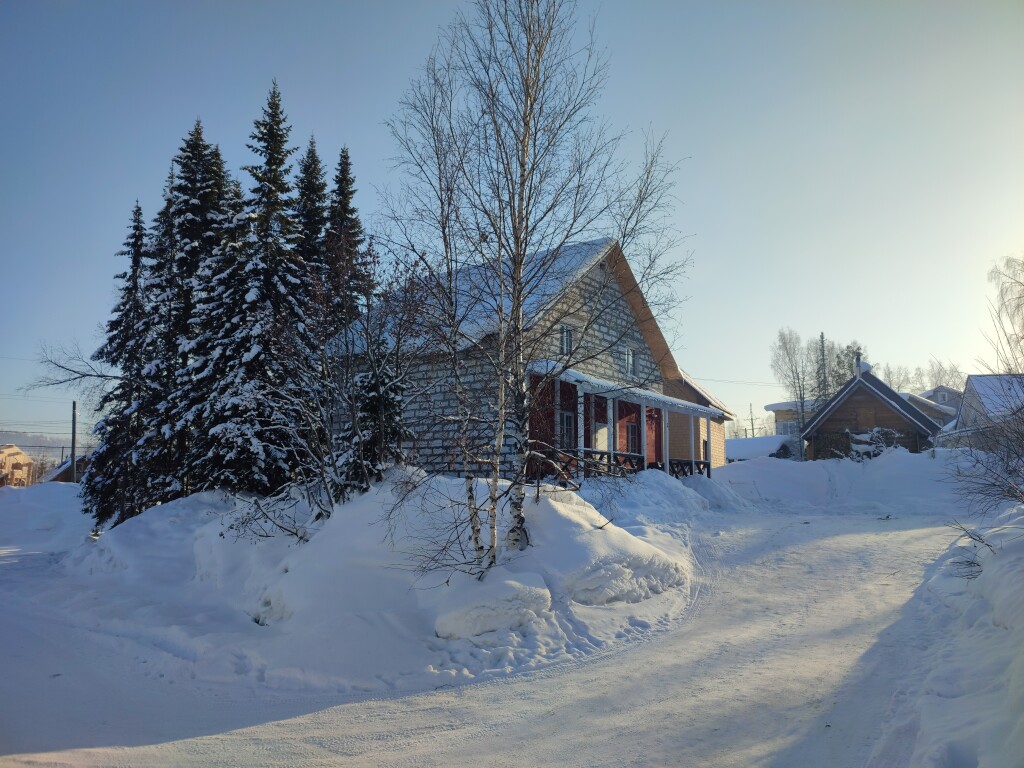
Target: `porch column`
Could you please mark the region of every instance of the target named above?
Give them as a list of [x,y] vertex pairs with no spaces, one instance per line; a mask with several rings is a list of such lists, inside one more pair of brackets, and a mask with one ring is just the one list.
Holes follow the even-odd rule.
[[553,392],[554,430],[554,441],[553,449],[559,450],[562,443],[561,435],[560,400],[560,380],[556,378],[553,382],[554,394]]
[[608,463],[610,473],[614,464],[615,438],[614,401],[612,397],[606,395],[606,413],[608,432]]
[[710,416],[706,416],[706,433],[707,437],[706,442],[706,456],[705,458],[708,463],[707,470],[707,476],[710,477],[711,473],[712,455],[711,432],[711,420]]
[[640,435],[641,441],[640,452],[642,456],[641,465],[641,471],[647,468],[648,441],[647,436],[647,407],[645,403],[639,404],[641,418],[640,421]]
[[669,412],[665,409],[661,409],[662,425],[662,447],[663,469],[666,472],[670,472],[669,437]]
[[691,475],[695,474],[695,420],[693,414],[689,413],[690,439],[690,453]]
[[584,394],[581,387],[577,384],[576,421],[576,444],[578,455],[582,460],[584,445]]

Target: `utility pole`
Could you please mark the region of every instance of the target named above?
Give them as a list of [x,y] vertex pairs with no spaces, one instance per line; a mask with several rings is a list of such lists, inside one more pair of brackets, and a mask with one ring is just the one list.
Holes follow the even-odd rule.
[[71,454],[72,482],[77,482],[77,436],[77,401],[73,401],[72,408],[72,421],[71,444]]
[[749,419],[751,427],[750,428],[750,433],[751,437],[756,436],[756,431],[754,425],[754,419],[752,409],[752,404],[748,404],[749,406],[749,414],[750,418]]

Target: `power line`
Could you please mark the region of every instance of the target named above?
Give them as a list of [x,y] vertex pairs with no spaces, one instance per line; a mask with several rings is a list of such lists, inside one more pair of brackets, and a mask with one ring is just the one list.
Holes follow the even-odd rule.
[[736,384],[757,386],[784,387],[779,383],[723,379],[711,378],[695,376],[694,378],[699,381],[719,383]]
[[62,398],[50,398],[24,395],[12,393],[0,393],[0,399],[32,400],[46,402],[69,403],[73,401],[74,397]]

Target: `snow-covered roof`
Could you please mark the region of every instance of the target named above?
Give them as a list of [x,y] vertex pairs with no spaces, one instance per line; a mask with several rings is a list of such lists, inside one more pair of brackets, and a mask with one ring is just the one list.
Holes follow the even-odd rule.
[[[553,253],[551,249],[538,252],[525,260],[523,279],[527,296],[523,308],[527,324],[532,324],[542,317],[571,284],[607,255],[616,241],[610,237],[585,242],[565,244],[558,249],[557,258],[548,258]],[[500,285],[489,285],[498,279],[491,264],[467,264],[459,269],[456,279],[456,291],[469,309],[461,329],[469,342],[477,341],[496,331],[498,313],[502,312],[507,316],[509,308],[508,292],[500,290]],[[503,275],[503,279],[508,282],[511,276]]]
[[577,385],[583,392],[599,395],[626,399],[648,406],[662,408],[668,411],[693,415],[699,417],[724,418],[723,411],[668,396],[642,387],[626,386],[572,369],[562,370],[561,364],[551,361],[539,361],[530,365],[529,372],[541,375],[558,375],[559,379]]
[[785,435],[773,435],[769,436],[762,436],[742,438],[732,438],[724,440],[727,460],[738,461],[747,460],[760,457],[766,457],[777,452],[790,438]]
[[968,377],[967,388],[975,391],[983,409],[988,416],[994,419],[1002,418],[1020,409],[1024,404],[1024,376],[1012,374],[988,374],[986,375],[972,375]]
[[943,385],[940,385],[919,393],[919,396],[923,398],[929,399],[937,394],[940,390],[957,395],[963,395],[961,391],[954,388]]
[[[768,404],[764,406],[764,410],[770,412],[790,410],[795,411],[799,410],[799,401],[786,401],[782,402]],[[816,405],[816,401],[812,399],[803,400],[804,404],[804,412],[813,411]]]
[[929,408],[937,410],[948,415],[955,416],[957,411],[955,408],[937,403],[919,395],[904,392],[898,394],[906,400],[919,408]]

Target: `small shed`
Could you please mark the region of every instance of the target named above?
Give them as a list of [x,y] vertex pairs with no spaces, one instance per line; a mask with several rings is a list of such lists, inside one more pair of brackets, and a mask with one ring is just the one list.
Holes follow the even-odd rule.
[[884,431],[891,435],[892,443],[906,448],[912,452],[918,452],[930,445],[932,438],[940,430],[940,425],[870,372],[870,366],[858,363],[855,375],[828,401],[818,410],[815,416],[805,427],[802,436],[807,443],[807,459],[824,459],[861,453],[855,446],[865,435]]

